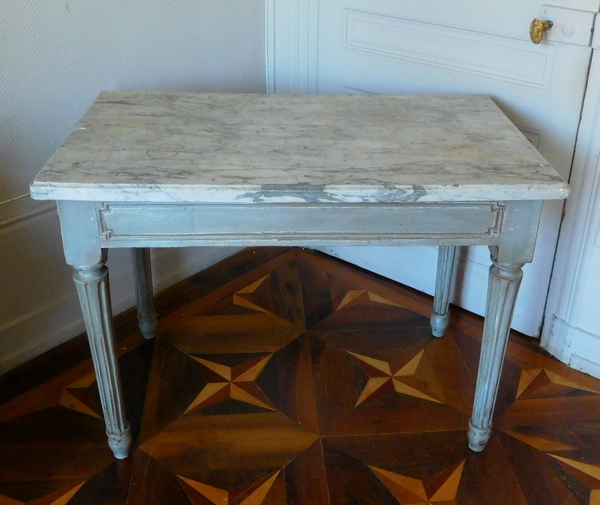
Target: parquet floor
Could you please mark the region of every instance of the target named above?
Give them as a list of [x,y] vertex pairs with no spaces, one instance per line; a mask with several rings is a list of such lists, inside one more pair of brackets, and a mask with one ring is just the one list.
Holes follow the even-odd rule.
[[90,359],[78,359],[73,346],[55,352],[0,379],[0,505],[128,504],[195,505],[371,504],[550,505],[600,504],[600,381],[562,366],[527,339],[514,335],[509,346],[495,417],[495,431],[484,453],[476,454],[467,449],[466,430],[472,404],[480,344],[481,320],[458,310],[444,339],[434,339],[429,329],[430,298],[329,258],[298,249],[247,250],[157,298],[161,317],[156,342],[146,342],[132,329],[132,316],[118,323],[120,360],[130,417],[137,438],[135,453],[125,461],[115,461],[105,442],[102,416]]

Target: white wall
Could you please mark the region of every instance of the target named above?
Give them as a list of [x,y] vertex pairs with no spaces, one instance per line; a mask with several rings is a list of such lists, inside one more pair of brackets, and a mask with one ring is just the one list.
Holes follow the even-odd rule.
[[[264,25],[264,0],[247,0],[212,2],[205,0],[43,0],[3,0],[0,12],[0,374],[83,331],[83,326],[69,268],[64,263],[54,205],[31,201],[27,194],[29,183],[102,89],[126,89],[265,92]],[[600,376],[600,319],[597,315],[600,297],[600,125],[600,56],[595,53],[571,182],[573,189],[567,208],[550,295],[542,344],[561,359],[575,367]],[[274,0],[266,0],[271,23],[287,27],[275,45],[272,32],[266,36],[271,80],[269,88],[281,92],[311,92],[314,79],[316,49],[309,29],[316,12],[317,0],[307,0],[305,10],[297,9],[289,19],[274,10]],[[232,250],[159,250],[155,270],[156,287],[158,291],[230,254]],[[122,251],[114,251],[109,259],[115,313],[133,305],[129,258]],[[298,47],[292,62],[297,74],[283,76],[275,83],[277,52],[288,54],[290,47]]]
[[[264,19],[264,0],[126,0],[3,0],[0,12],[0,374],[83,331],[70,271],[64,263],[56,214],[52,204],[33,202],[27,195],[29,183],[87,109],[100,90],[131,90],[265,92]],[[231,250],[196,249],[159,252],[155,271],[156,288],[161,289],[230,254]],[[129,257],[121,251],[111,254],[110,264],[115,313],[133,305]]]

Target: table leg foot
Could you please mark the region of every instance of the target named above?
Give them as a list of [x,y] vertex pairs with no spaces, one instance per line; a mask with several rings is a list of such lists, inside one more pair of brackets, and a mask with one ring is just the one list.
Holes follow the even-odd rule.
[[447,329],[449,321],[449,301],[453,270],[457,248],[456,246],[440,246],[438,249],[438,260],[434,301],[432,311],[430,322],[431,322],[432,335],[436,337],[442,337]]
[[138,315],[138,326],[140,331],[145,339],[149,340],[153,339],[156,335],[157,323],[157,317],[145,318],[140,318]]
[[449,322],[449,313],[445,314],[438,314],[432,313],[430,320],[432,335],[436,337],[443,337],[448,326]]
[[469,447],[472,451],[477,452],[481,452],[485,447],[491,435],[491,427],[487,428],[480,428],[476,427],[469,421],[468,439]]
[[115,458],[120,459],[126,459],[129,455],[132,441],[131,430],[129,425],[124,432],[120,433],[107,433],[108,444],[114,454]]
[[153,302],[153,289],[150,250],[147,248],[135,248],[131,250],[138,314],[138,326],[144,338],[151,339],[156,336],[157,322],[157,316]]

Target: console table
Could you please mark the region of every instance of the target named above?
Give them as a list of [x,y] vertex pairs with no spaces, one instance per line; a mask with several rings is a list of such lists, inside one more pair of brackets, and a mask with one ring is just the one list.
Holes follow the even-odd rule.
[[224,245],[430,244],[439,246],[438,275],[431,320],[433,335],[442,336],[448,323],[448,298],[456,245],[489,245],[491,253],[488,299],[473,412],[468,431],[469,447],[481,452],[490,436],[492,415],[523,263],[531,262],[543,200],[567,198],[568,186],[490,99],[482,96],[314,96],[120,92],[103,92],[31,185],[33,199],[57,201],[66,260],[72,265],[95,367],[109,443],[117,459],[127,457],[132,439],[125,414],[114,340],[106,260],[108,248],[132,248],[140,329],[146,338],[155,336],[156,316],[153,307],[149,248]]

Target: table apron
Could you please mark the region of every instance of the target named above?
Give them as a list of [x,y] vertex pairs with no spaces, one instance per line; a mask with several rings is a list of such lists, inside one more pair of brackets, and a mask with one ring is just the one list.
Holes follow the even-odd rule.
[[197,245],[325,245],[334,243],[351,245],[417,243],[422,244],[495,245],[501,233],[505,211],[504,202],[416,203],[390,204],[348,203],[344,204],[298,203],[268,204],[165,204],[99,203],[95,205],[101,245],[106,248],[135,246],[174,247]]

